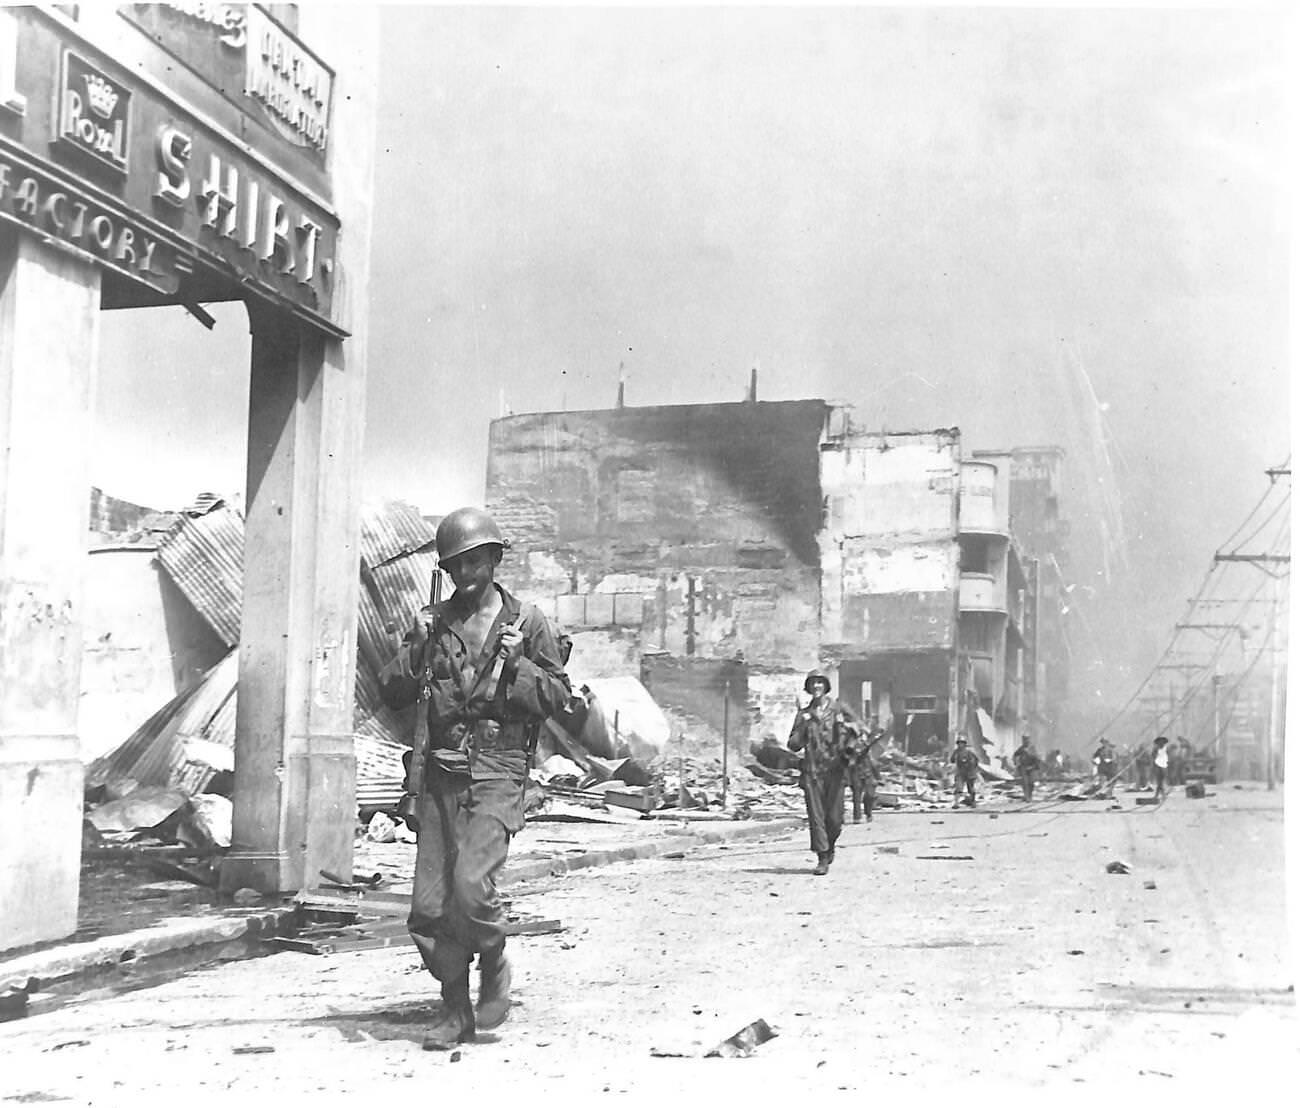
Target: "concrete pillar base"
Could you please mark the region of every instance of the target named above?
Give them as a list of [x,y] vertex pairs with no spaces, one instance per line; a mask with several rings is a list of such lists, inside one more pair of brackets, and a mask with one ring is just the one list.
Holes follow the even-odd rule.
[[95,268],[6,225],[0,227],[0,951],[67,936],[77,924],[83,778],[77,735],[81,646],[81,613],[88,531],[90,422],[98,338],[100,282]]

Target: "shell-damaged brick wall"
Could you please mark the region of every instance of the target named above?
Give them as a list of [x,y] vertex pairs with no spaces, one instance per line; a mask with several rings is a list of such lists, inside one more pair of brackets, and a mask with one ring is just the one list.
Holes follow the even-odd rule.
[[512,543],[504,578],[523,595],[549,608],[572,633],[616,628],[637,634],[642,650],[705,658],[735,658],[802,669],[816,662],[818,639],[818,532],[822,516],[818,450],[829,407],[821,400],[632,408],[509,416],[491,424],[487,484],[488,506]]

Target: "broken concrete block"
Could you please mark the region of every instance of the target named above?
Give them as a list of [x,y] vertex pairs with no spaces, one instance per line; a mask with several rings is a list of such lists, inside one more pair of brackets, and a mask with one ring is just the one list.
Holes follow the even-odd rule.
[[759,1019],[744,1027],[706,1053],[704,1057],[743,1057],[752,1054],[757,1047],[775,1037],[777,1033],[765,1020]]
[[396,825],[392,819],[382,812],[375,812],[366,828],[365,838],[370,841],[382,844],[396,842]]

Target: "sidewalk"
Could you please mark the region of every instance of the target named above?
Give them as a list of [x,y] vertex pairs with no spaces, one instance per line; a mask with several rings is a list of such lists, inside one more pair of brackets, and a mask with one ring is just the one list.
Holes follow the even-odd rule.
[[[241,942],[290,934],[294,909],[291,903],[268,907],[230,908],[217,915],[194,918],[171,918],[148,928],[85,942],[72,942],[13,958],[0,958],[0,1021],[24,1009],[28,997],[52,984],[138,966],[146,959],[209,947],[215,952]],[[645,820],[624,824],[595,824],[541,821],[527,824],[514,841],[511,860],[504,869],[501,887],[575,870],[664,855],[704,845],[782,836],[799,828],[803,821],[795,817],[763,820],[686,821]],[[416,847],[407,843],[378,844],[363,841],[356,844],[354,874],[383,873],[385,880],[375,899],[395,899],[410,895]]]

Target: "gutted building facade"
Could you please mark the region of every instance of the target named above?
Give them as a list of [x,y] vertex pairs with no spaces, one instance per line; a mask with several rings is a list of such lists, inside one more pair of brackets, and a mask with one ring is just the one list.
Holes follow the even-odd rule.
[[823,654],[838,672],[838,696],[865,715],[893,721],[896,736],[914,750],[945,745],[955,716],[956,694],[954,661],[958,630],[959,565],[957,537],[960,472],[960,438],[957,429],[902,433],[861,433],[853,430],[846,411],[838,411],[821,449],[823,490],[826,506],[825,526],[821,534]]
[[518,414],[494,421],[490,430],[487,503],[511,541],[506,574],[513,588],[551,613],[575,638],[572,672],[580,679],[638,672],[659,702],[715,726],[728,719],[731,735],[785,735],[805,673],[816,666],[831,670],[841,700],[890,724],[901,742],[916,750],[943,748],[960,730],[1003,746],[1033,716],[1034,660],[1025,631],[1033,610],[1025,563],[1011,531],[1011,456],[963,457],[959,430],[867,432],[854,427],[849,408],[815,400],[762,402]]

